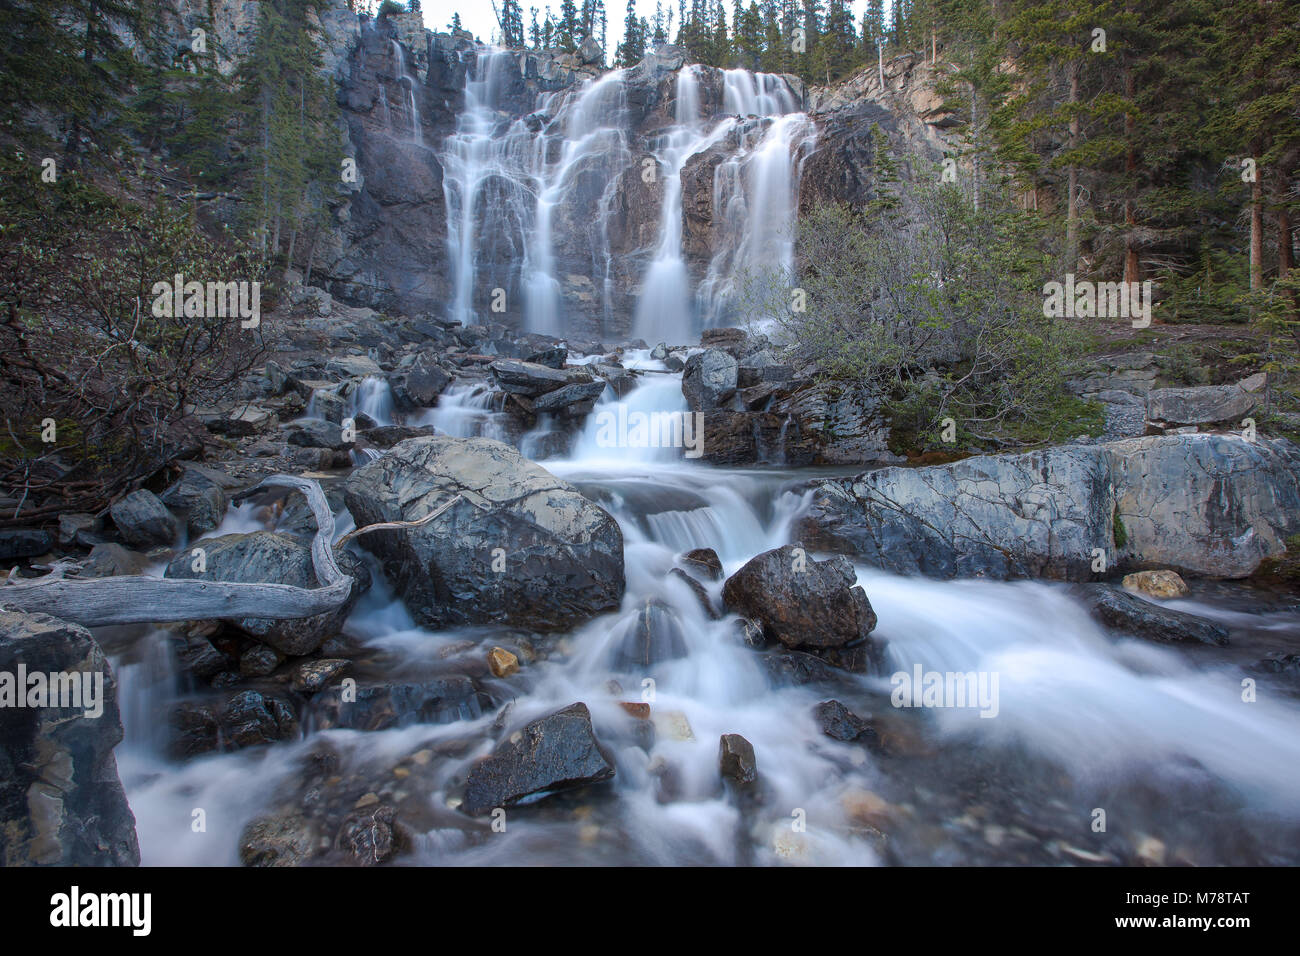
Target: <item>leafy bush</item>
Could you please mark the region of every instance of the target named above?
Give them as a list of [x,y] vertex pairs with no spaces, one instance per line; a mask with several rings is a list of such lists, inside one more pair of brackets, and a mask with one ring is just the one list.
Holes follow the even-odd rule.
[[[805,311],[795,311],[790,294],[776,295],[780,281],[752,284],[744,307],[752,319],[766,315],[826,380],[871,391],[883,398],[894,423],[913,448],[1031,444],[1096,428],[1096,410],[1070,397],[1062,385],[1081,352],[1087,331],[1077,322],[1044,317],[1042,289],[1049,263],[1039,249],[1039,224],[1033,215],[987,197],[978,211],[954,187],[901,184],[898,195],[863,212],[828,204],[808,211],[798,226],[796,284],[806,292]],[[942,441],[945,418],[955,424],[955,441]]]
[[[37,162],[20,154],[0,158],[0,255],[9,266],[0,277],[0,366],[6,385],[2,401],[7,429],[0,450],[0,482],[29,505],[22,518],[41,514],[40,498],[54,510],[98,506],[114,492],[159,468],[185,440],[181,425],[193,407],[218,401],[260,360],[264,345],[262,328],[242,328],[239,316],[154,316],[155,284],[183,274],[185,281],[261,282],[261,268],[240,241],[216,241],[198,230],[189,205],[146,185],[150,198],[141,204],[129,200],[124,181],[109,192],[74,174],[61,175],[56,183],[41,183]],[[57,441],[46,442],[49,421],[55,422]]]

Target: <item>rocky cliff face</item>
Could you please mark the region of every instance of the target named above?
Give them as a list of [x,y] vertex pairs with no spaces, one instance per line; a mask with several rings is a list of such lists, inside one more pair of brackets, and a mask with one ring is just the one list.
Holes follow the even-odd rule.
[[[588,96],[603,71],[600,50],[499,52],[478,46],[467,32],[451,35],[425,30],[419,14],[395,14],[374,21],[333,0],[316,15],[325,71],[337,87],[344,154],[356,162],[357,175],[333,210],[333,228],[318,241],[314,281],[346,303],[413,315],[458,313],[464,322],[498,321],[522,329],[528,312],[535,330],[609,340],[630,338],[644,280],[670,226],[680,232],[682,275],[672,280],[707,298],[740,266],[734,247],[744,244],[735,217],[764,214],[738,201],[740,158],[757,148],[774,121],[770,93],[779,86],[781,105],[775,112],[806,110],[809,134],[795,137],[791,172],[801,210],[823,201],[867,202],[871,197],[877,128],[893,149],[938,159],[945,148],[944,129],[951,119],[928,89],[930,67],[908,54],[885,64],[883,89],[873,68],[835,86],[808,90],[794,76],[764,81],[741,97],[736,74],[697,65],[686,113],[695,112],[706,131],[733,114],[736,122],[673,168],[664,162],[666,137],[680,118],[677,89],[685,52],[665,45],[622,74],[616,95]],[[179,49],[189,44],[192,29],[205,24],[222,73],[231,74],[255,46],[259,5],[247,0],[169,0],[167,19]],[[500,146],[498,168],[474,166],[472,184],[460,166],[484,157],[461,155],[483,146],[466,133],[466,110],[478,106],[476,134]],[[546,280],[558,324],[542,329],[536,322],[539,274]],[[680,223],[664,222],[664,190],[680,186]],[[611,134],[567,164],[575,142],[603,129]],[[540,222],[539,195],[547,200],[547,222]]]

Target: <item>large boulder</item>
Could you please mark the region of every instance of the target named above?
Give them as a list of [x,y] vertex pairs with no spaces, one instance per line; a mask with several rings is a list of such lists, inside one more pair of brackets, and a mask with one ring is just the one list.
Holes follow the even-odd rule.
[[[724,583],[722,595],[726,608],[761,624],[765,636],[790,648],[819,653],[873,643],[869,636],[878,620],[863,589],[856,584],[856,574],[850,561],[839,555],[819,561],[808,556],[802,548],[788,545],[762,553],[749,561]],[[838,664],[847,660],[846,654],[832,654],[829,659]]]
[[[135,822],[119,778],[113,750],[123,737],[115,679],[102,650],[86,629],[45,615],[0,610],[0,835],[0,866],[134,866],[140,864]],[[91,691],[79,699],[32,698],[33,676],[42,674],[48,692],[50,674],[74,681],[79,692]],[[43,706],[62,702],[79,706]]]
[[[303,588],[319,588],[309,548],[286,536],[266,531],[234,534],[202,540],[175,558],[166,569],[165,577],[240,583],[278,583]],[[286,655],[299,656],[313,652],[328,638],[338,633],[351,607],[349,600],[334,610],[297,620],[241,619],[236,622],[239,628]],[[354,588],[353,599],[359,591]]]
[[1100,554],[1107,572],[1159,567],[1200,576],[1235,578],[1249,576],[1264,558],[1284,552],[1286,537],[1300,530],[1300,450],[1285,440],[1253,442],[1234,435],[1188,434],[1136,438],[1090,446],[1063,446],[1022,454],[974,457],[950,464],[915,469],[891,467],[849,478],[816,481],[813,505],[794,530],[809,547],[854,555],[869,564],[899,573],[919,573],[935,576],[1045,577],[1088,581]]
[[726,401],[734,395],[738,385],[738,363],[734,357],[721,349],[711,348],[691,356],[685,363],[682,380],[682,392],[692,411],[708,411],[722,407]]
[[460,495],[464,498],[433,522],[409,529],[376,531],[360,537],[358,542],[377,556],[415,617],[425,626],[436,628],[497,622],[542,631],[565,630],[597,614],[617,609],[624,589],[623,538],[616,521],[601,508],[508,445],[491,439],[437,436],[400,442],[385,456],[355,471],[345,484],[345,501],[358,526],[379,522],[415,521]]
[[548,794],[610,779],[616,774],[613,764],[602,752],[595,736],[587,706],[580,702],[528,724],[493,753],[469,770],[462,809],[473,816],[485,814],[496,808],[513,806],[527,797]]

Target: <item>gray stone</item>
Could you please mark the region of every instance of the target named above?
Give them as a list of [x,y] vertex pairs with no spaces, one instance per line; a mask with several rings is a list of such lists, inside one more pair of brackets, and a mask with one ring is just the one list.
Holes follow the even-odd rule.
[[505,391],[513,394],[534,397],[557,390],[567,385],[592,382],[592,375],[584,369],[557,369],[541,364],[509,359],[492,362],[490,368],[496,382]]
[[19,559],[39,556],[47,553],[54,547],[54,538],[49,532],[38,529],[0,529],[0,561],[13,561]]
[[161,500],[184,517],[189,534],[196,537],[216,529],[224,518],[228,503],[226,492],[220,484],[205,473],[188,468],[181,479],[163,493]]
[[878,620],[863,589],[855,583],[856,575],[851,563],[840,555],[820,562],[810,557],[800,548],[788,545],[762,553],[752,559],[726,581],[722,593],[726,608],[762,624],[768,637],[792,649],[821,650],[867,641]]
[[1108,573],[1158,566],[1197,576],[1236,578],[1250,576],[1263,558],[1283,553],[1286,537],[1300,531],[1300,449],[1283,439],[1252,442],[1234,435],[1193,434],[1145,437],[1087,446],[1074,445],[1021,454],[976,457],[926,468],[884,468],[852,478],[816,481],[813,505],[794,531],[810,548],[850,554],[868,564],[898,573],[935,576],[1046,577],[1071,580],[1091,580],[1095,548],[1105,553]]
[[173,544],[179,532],[177,521],[156,495],[145,489],[139,489],[114,503],[110,509],[110,514],[119,534],[130,545],[143,548]]
[[1169,643],[1200,643],[1214,645],[1226,645],[1229,641],[1228,632],[1222,626],[1199,617],[1160,606],[1119,588],[1102,585],[1088,590],[1085,600],[1092,614],[1107,627],[1145,639]]
[[545,394],[537,398],[534,403],[534,409],[539,412],[556,412],[579,403],[592,401],[597,398],[605,391],[606,383],[602,378],[588,383],[575,383]]
[[119,778],[113,750],[123,736],[114,675],[103,652],[86,629],[45,615],[0,610],[0,673],[15,679],[20,663],[28,673],[28,686],[8,688],[26,699],[32,674],[75,674],[79,689],[84,687],[80,674],[101,680],[100,714],[82,707],[16,707],[17,698],[7,698],[0,684],[0,843],[0,866],[138,866],[140,858],[134,819]]
[[1198,425],[1225,422],[1236,423],[1255,408],[1261,396],[1256,393],[1264,385],[1264,375],[1258,375],[1237,384],[1227,385],[1153,389],[1147,395],[1147,420],[1173,426]]
[[[576,490],[501,442],[483,438],[464,439],[439,436],[402,441],[383,457],[355,471],[345,483],[345,501],[358,526],[380,522],[417,520],[459,496],[463,498],[432,523],[405,530],[373,533],[359,538],[359,544],[380,558],[387,573],[415,617],[426,626],[437,628],[497,622],[543,631],[566,630],[595,615],[618,608],[624,587],[623,539],[615,519]],[[504,549],[505,572],[494,569],[497,548]]]
[[736,359],[727,353],[718,349],[709,349],[691,356],[685,363],[682,381],[682,391],[692,411],[705,411],[720,408],[735,392],[738,385],[738,367]]
[[[166,570],[165,577],[243,583],[279,583],[304,588],[318,588],[309,548],[288,537],[270,532],[260,531],[247,534],[233,534],[203,540],[198,546],[204,551],[205,571],[195,571],[193,549],[187,550],[172,561]],[[300,656],[316,650],[325,639],[338,631],[351,608],[350,600],[338,609],[298,620],[241,619],[234,623],[242,630],[285,655]],[[353,600],[360,590],[354,589]]]
[[725,734],[720,737],[719,758],[719,769],[722,777],[738,785],[747,786],[757,782],[758,777],[755,753],[752,744],[743,736],[736,734]]
[[615,768],[602,752],[593,730],[588,707],[580,702],[528,724],[487,758],[475,765],[469,772],[462,809],[473,817],[489,813],[495,808],[513,806],[525,798],[583,786],[614,778]]

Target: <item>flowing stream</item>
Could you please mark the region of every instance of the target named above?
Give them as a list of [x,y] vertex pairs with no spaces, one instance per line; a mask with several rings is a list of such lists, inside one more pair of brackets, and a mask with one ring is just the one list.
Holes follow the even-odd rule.
[[[795,487],[815,471],[721,469],[682,459],[680,450],[644,449],[616,458],[596,440],[592,415],[570,454],[543,464],[612,511],[624,532],[627,588],[622,607],[556,639],[515,677],[488,681],[494,704],[456,720],[379,731],[311,730],[300,741],[173,764],[164,757],[159,714],[180,689],[160,634],[147,637],[115,661],[129,710],[119,759],[147,864],[234,864],[242,826],[279,805],[311,754],[324,744],[417,828],[406,864],[710,864],[1045,863],[1129,862],[1158,844],[1162,861],[1204,864],[1297,862],[1300,771],[1300,702],[1272,691],[1243,706],[1240,661],[1107,636],[1062,585],[906,579],[860,566],[858,576],[880,618],[876,633],[887,641],[888,671],[986,671],[1000,675],[995,719],[957,708],[921,710],[891,707],[889,678],[846,675],[832,686],[777,686],[730,619],[710,620],[689,587],[670,572],[683,550],[716,548],[728,575],[755,554],[785,542],[809,496]],[[495,745],[497,709],[508,705],[511,726],[580,700],[589,706],[598,735],[617,763],[616,779],[514,811],[504,834],[456,812],[453,794],[468,765]],[[418,627],[375,570],[376,584],[351,615],[346,629],[386,670],[409,676],[444,671],[518,635],[492,628],[433,633]],[[648,600],[667,605],[684,639],[686,655],[643,671],[620,664],[623,636]],[[1233,620],[1249,654],[1300,634],[1300,613],[1214,599],[1184,608]],[[718,784],[718,737],[739,732],[754,745],[762,784],[762,800],[751,806],[728,797]],[[812,712],[830,696],[874,720],[885,747],[873,750],[825,737]],[[491,433],[492,413],[470,387],[451,390],[428,418],[455,435]],[[649,374],[624,400],[630,410],[679,410],[680,379]],[[651,740],[619,704],[644,698],[647,678],[653,681]],[[393,776],[413,754],[440,753],[414,787]],[[252,516],[247,505],[229,516],[225,530],[248,530]],[[375,390],[360,390],[371,415],[385,407]],[[206,833],[191,832],[194,809],[205,810]],[[1092,830],[1097,808],[1107,811],[1107,832]],[[718,605],[721,583],[708,588]]]

